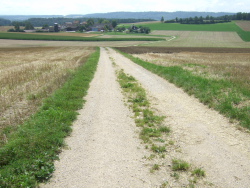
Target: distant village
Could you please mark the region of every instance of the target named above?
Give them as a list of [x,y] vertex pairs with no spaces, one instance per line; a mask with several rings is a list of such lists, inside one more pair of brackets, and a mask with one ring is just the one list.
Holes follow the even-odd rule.
[[[147,34],[151,32],[149,27],[137,26],[135,24],[131,24],[131,26],[130,27],[126,26],[118,26],[118,24],[116,20],[109,21],[109,20],[102,19],[95,23],[93,19],[88,19],[87,21],[81,22],[78,20],[76,20],[72,22],[66,22],[62,24],[56,23],[54,23],[52,27],[46,24],[40,27],[35,27],[29,22],[25,22],[20,24],[19,22],[14,22],[13,25],[15,26],[7,31],[12,32],[24,32],[28,33],[51,32],[110,32],[114,31],[116,32],[137,33],[143,33]],[[24,23],[25,25],[24,29],[23,29],[19,26],[23,26]]]
[[71,32],[82,31],[102,31],[113,30],[114,28],[113,26],[115,26],[118,24],[113,25],[110,23],[92,23],[82,22],[75,20],[77,21],[71,22],[66,22],[63,24],[61,24],[55,23],[54,26],[44,26],[41,28],[36,28],[29,30],[24,30],[24,32]]

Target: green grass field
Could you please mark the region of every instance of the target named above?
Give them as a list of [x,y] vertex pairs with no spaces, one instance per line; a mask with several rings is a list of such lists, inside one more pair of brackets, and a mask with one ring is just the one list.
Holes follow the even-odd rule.
[[39,40],[58,41],[155,41],[164,40],[160,38],[152,38],[148,37],[140,38],[141,37],[136,38],[132,38],[128,37],[124,38],[106,38],[88,37],[83,37],[69,36],[65,36],[47,35],[32,34],[20,33],[1,33],[0,31],[0,39],[7,39],[26,40]]
[[238,34],[244,41],[249,42],[250,40],[250,32],[242,30],[235,22],[230,22],[228,23],[208,24],[189,24],[169,23],[158,23],[142,24],[142,26],[150,27],[151,30],[165,30],[184,31],[211,31],[230,32],[237,32]]

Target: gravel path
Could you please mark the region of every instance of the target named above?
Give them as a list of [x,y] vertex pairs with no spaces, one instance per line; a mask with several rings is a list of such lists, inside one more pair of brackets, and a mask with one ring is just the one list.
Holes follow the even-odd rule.
[[196,99],[187,95],[187,94],[180,89],[132,62],[109,48],[111,55],[116,63],[127,73],[135,77],[147,91],[156,109],[158,109],[161,114],[165,115],[172,129],[175,140],[182,150],[183,158],[198,166],[203,166],[206,172],[208,181],[213,182],[215,187],[250,188],[250,138],[248,133],[237,130],[235,126],[229,123],[228,120],[216,112],[203,105]]
[[55,163],[56,170],[50,182],[40,187],[49,187],[53,188],[57,187],[64,188],[78,187],[95,188],[99,187],[104,188],[127,187],[128,188],[157,187],[159,181],[149,171],[148,167],[146,167],[145,162],[142,158],[146,154],[144,149],[140,149],[142,146],[138,137],[138,133],[135,133],[136,129],[132,115],[126,106],[124,105],[123,98],[119,85],[116,81],[115,71],[105,49],[101,48],[101,55],[97,71],[90,87],[88,94],[85,99],[87,100],[83,109],[79,111],[78,120],[74,123],[72,135],[66,139],[69,149],[63,151],[60,155],[60,160]]
[[[196,166],[203,167],[206,172],[207,180],[213,183],[212,187],[229,188],[249,188],[250,184],[250,139],[249,134],[238,130],[225,118],[216,112],[199,103],[197,99],[189,96],[183,91],[159,77],[151,73],[122,56],[111,49],[106,50],[101,47],[101,56],[97,71],[93,80],[86,99],[87,101],[83,109],[79,111],[80,114],[77,121],[74,123],[72,135],[66,139],[69,149],[62,152],[60,156],[60,161],[56,162],[56,170],[50,182],[42,187],[84,187],[88,188],[103,187],[134,187],[142,188],[147,187],[159,187],[163,181],[163,176],[158,173],[154,174],[149,173],[149,168],[146,166],[147,162],[142,158],[149,155],[148,151],[144,149],[140,142],[134,120],[129,117],[133,116],[124,104],[122,94],[116,79],[115,72],[109,57],[112,57],[116,64],[138,80],[146,90],[153,106],[161,115],[165,115],[172,130],[171,136],[174,140],[176,145],[180,147],[181,151],[178,156]],[[168,173],[167,170],[163,173]]]

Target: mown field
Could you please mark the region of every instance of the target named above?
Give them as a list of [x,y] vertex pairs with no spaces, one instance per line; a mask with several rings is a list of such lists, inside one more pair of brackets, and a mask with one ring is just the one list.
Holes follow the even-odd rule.
[[72,72],[79,68],[86,60],[89,55],[94,52],[94,48],[82,47],[60,47],[56,48],[50,47],[45,48],[12,48],[10,49],[0,48],[0,127],[0,146],[4,145],[8,140],[7,135],[12,129],[15,130],[16,126],[22,123],[32,114],[36,112],[38,107],[40,106],[43,99],[47,97],[57,89],[61,87],[70,76]]
[[58,155],[64,145],[64,138],[70,134],[72,122],[77,118],[77,110],[82,108],[84,102],[83,98],[87,93],[90,82],[94,76],[98,61],[100,52],[94,48],[77,47],[63,47],[59,48],[35,48],[1,49],[0,63],[1,67],[1,77],[0,81],[1,85],[1,115],[4,114],[1,118],[0,175],[0,187],[38,187],[38,183],[48,180],[54,170],[54,160],[58,159]]
[[[183,88],[186,92],[198,98],[202,102],[210,107],[215,109],[224,115],[228,117],[237,124],[250,129],[250,66],[250,49],[243,49],[199,48],[166,48],[144,47],[125,47],[123,48],[116,48],[122,51],[131,54],[137,58],[131,58],[136,62],[153,72],[172,82],[178,86]],[[145,61],[145,62],[139,60],[141,59]]]

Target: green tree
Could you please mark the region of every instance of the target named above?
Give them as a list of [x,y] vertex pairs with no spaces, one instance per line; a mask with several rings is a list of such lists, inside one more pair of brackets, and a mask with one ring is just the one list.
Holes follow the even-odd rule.
[[238,12],[236,15],[236,19],[238,20],[242,20],[243,17],[242,12]]
[[99,20],[98,18],[98,23],[101,24],[102,24],[104,20],[105,19],[101,18]]
[[33,30],[34,28],[34,27],[30,22],[26,22],[25,25],[25,30]]
[[106,19],[107,20],[105,20],[101,23],[108,24],[110,23],[110,21]]
[[87,20],[87,25],[89,26],[93,26],[94,24],[94,19],[91,18]]
[[113,20],[111,23],[112,27],[115,28],[116,28],[117,24],[118,25],[116,20]]
[[15,31],[18,32],[20,31],[20,24],[17,22],[15,22],[14,25]]
[[152,30],[148,27],[145,27],[144,30],[146,34],[149,34],[151,31]]
[[44,24],[42,27],[42,29],[48,29],[49,28],[48,24]]
[[164,20],[164,17],[162,16],[161,21],[163,24]]

